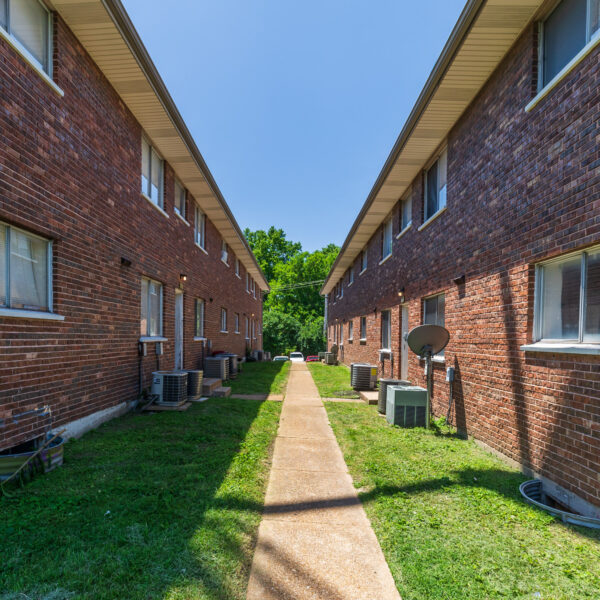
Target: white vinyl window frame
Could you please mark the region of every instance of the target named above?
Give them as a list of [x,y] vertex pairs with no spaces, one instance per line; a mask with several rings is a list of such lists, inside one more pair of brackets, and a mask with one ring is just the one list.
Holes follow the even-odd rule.
[[[164,210],[164,160],[145,134],[142,134],[141,151],[142,155],[141,170],[141,192],[144,198],[148,200],[151,204],[159,209],[164,215],[168,217],[167,213]],[[157,194],[155,199],[152,192],[154,172],[157,168],[159,172],[156,184]],[[148,163],[147,165],[148,173],[144,174],[144,163],[146,159]],[[149,153],[145,156],[146,151]]]
[[393,220],[391,216],[383,222],[382,227],[381,257],[380,265],[384,262],[392,255],[393,245]]
[[[589,257],[600,252],[600,245],[585,250],[571,253],[537,264],[535,270],[534,318],[533,339],[534,343],[548,344],[548,346],[566,344],[579,346],[583,349],[597,347],[600,351],[600,341],[588,338],[586,333],[587,303],[589,287],[588,276],[588,263]],[[579,313],[578,320],[578,335],[573,337],[543,338],[544,311],[545,267],[554,266],[575,260],[580,259],[579,301],[578,308]]]
[[354,282],[354,263],[353,263],[349,270],[348,275],[348,286],[351,286]]
[[235,273],[238,278],[241,278],[240,273],[240,261],[237,257],[235,260]]
[[53,75],[53,14],[44,3],[39,0],[28,0],[33,4],[40,7],[45,17],[45,23],[39,33],[46,38],[40,40],[43,53],[42,58],[36,56],[31,48],[28,48],[25,41],[19,38],[18,33],[15,33],[12,26],[11,12],[11,8],[21,0],[4,0],[4,12],[0,3],[0,35],[32,66],[43,76],[44,76],[60,95],[65,94],[54,83],[52,79]]
[[367,327],[366,316],[362,316],[361,318],[360,316],[360,341],[366,341],[367,339]]
[[186,200],[187,194],[185,188],[180,181],[176,177],[174,185],[174,210],[176,214],[185,220],[186,218]]
[[221,310],[221,333],[228,333],[227,324],[227,309],[222,307]]
[[248,272],[246,272],[246,291],[247,293],[251,293],[250,286],[250,277]]
[[[144,292],[144,282],[146,282],[146,292],[147,296],[145,300],[146,313],[144,316],[144,297],[141,302],[140,323],[145,319],[146,323],[146,329],[141,328],[140,334],[142,339],[152,339],[163,340],[163,310],[164,288],[163,283],[143,275],[141,279],[142,285],[142,297]],[[151,284],[157,286],[159,291],[158,298],[158,314],[156,316],[157,327],[156,331],[152,331],[150,326],[151,320]]]
[[391,310],[382,310],[381,313],[381,350],[391,351],[392,338],[392,322]]
[[196,245],[201,249],[206,252],[206,216],[198,204],[195,204],[194,215],[194,236]]
[[253,278],[252,280],[252,294],[254,299],[256,299],[256,282]]
[[401,199],[399,209],[399,232],[396,237],[398,239],[404,235],[412,226],[412,195],[410,191]]
[[[421,230],[434,220],[447,209],[447,174],[448,152],[446,145],[441,150],[437,152],[429,164],[425,171],[424,183],[423,214],[423,224],[418,228]],[[434,184],[435,196],[434,206],[429,207],[429,196],[432,183]],[[434,170],[435,168],[435,182],[432,182]]]
[[226,265],[229,267],[228,256],[229,258],[228,247],[228,246],[225,240],[223,238],[221,248],[221,261]]
[[[446,297],[445,291],[425,297],[422,300],[422,312],[423,310],[422,324],[430,324],[439,325],[445,327]],[[431,302],[435,302],[436,313],[433,323],[427,322],[426,305]],[[443,362],[445,351],[443,350],[432,358],[439,362]],[[442,306],[442,310],[440,310],[440,303]]]
[[360,269],[359,275],[360,275],[366,271],[368,266],[368,255],[367,248],[366,248],[361,251],[360,257],[360,261],[361,265],[360,264],[361,271]]
[[348,341],[353,341],[353,322],[351,319],[348,323]]
[[249,334],[250,334],[249,323],[249,318],[247,317],[245,317],[245,339],[248,340],[250,339]]
[[[0,281],[3,280],[5,299],[3,303],[0,299],[0,317],[58,320],[63,321],[64,317],[53,312],[53,241],[25,230],[0,221],[0,228],[4,230],[5,240],[5,248],[0,247],[0,252],[4,253],[3,260],[4,266],[0,274]],[[45,280],[46,286],[45,290],[46,300],[45,306],[41,306],[34,309],[19,307],[14,307],[14,302],[11,301],[11,237],[16,233],[46,243],[46,275]]]
[[343,280],[341,280],[338,285],[339,293],[339,298],[342,299],[344,294],[344,291]]
[[252,338],[255,339],[256,339],[256,323],[254,319],[252,319]]
[[205,339],[205,300],[201,298],[195,298],[195,340],[201,340]]
[[235,322],[234,320],[235,328],[235,333],[238,334],[240,333],[239,326],[240,318],[239,313],[235,313]]

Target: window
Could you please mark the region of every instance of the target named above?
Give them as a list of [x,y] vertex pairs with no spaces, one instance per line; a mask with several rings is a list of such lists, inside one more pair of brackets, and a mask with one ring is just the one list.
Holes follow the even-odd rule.
[[246,274],[246,289],[247,293],[250,293],[250,278],[248,272]]
[[226,333],[228,332],[227,327],[227,311],[225,308],[221,308],[221,331],[222,333]]
[[354,281],[354,264],[353,264],[348,273],[348,281],[349,281],[348,285],[352,285]]
[[[423,324],[431,324],[445,326],[445,294],[440,294],[423,300]],[[445,351],[441,351],[438,356],[443,356]]]
[[52,67],[52,17],[47,8],[38,0],[0,0],[0,25],[26,54],[37,65],[50,76]]
[[245,338],[246,340],[250,339],[249,336],[249,318],[247,317],[245,317]]
[[240,263],[239,259],[236,258],[235,263],[235,270],[236,276],[240,277]]
[[205,307],[205,303],[203,299],[195,299],[195,337],[204,338]]
[[385,221],[382,227],[382,260],[386,258],[392,254],[392,232],[393,230],[391,217]]
[[364,316],[360,318],[360,339],[362,340],[366,340],[367,338],[366,316]]
[[338,282],[339,296],[341,298],[343,298],[343,281]]
[[228,246],[224,239],[222,241],[221,258],[222,262],[223,262],[229,266],[228,261]]
[[365,271],[367,268],[367,251],[365,248],[361,253],[361,273]]
[[162,311],[163,287],[161,283],[142,276],[141,293],[141,335],[151,337],[162,336]]
[[570,255],[538,266],[536,273],[536,285],[535,336],[536,341],[572,341],[578,343],[600,343],[600,247],[593,250]]
[[340,323],[339,328],[339,333],[340,345],[343,345],[344,341],[344,328],[343,323]]
[[349,341],[353,340],[353,321],[349,321],[348,326],[348,339]]
[[381,311],[381,348],[387,350],[391,349],[391,313],[389,310]]
[[142,165],[141,188],[142,193],[155,204],[163,209],[163,160],[146,139],[142,136]]
[[412,221],[412,201],[410,195],[409,195],[400,201],[400,211],[399,215],[400,221],[400,233],[406,229],[411,225]]
[[544,86],[554,78],[579,52],[584,46],[598,35],[600,30],[600,0],[562,0],[542,24],[541,29],[541,44],[540,49],[542,70],[540,80],[540,88]]
[[176,213],[185,219],[186,211],[186,193],[185,189],[180,182],[176,178],[175,183],[175,191],[174,208]]
[[0,307],[27,310],[52,312],[51,268],[52,260],[52,243],[47,240],[10,226],[0,223]]
[[238,334],[240,333],[239,326],[239,313],[235,313],[235,333]]
[[256,284],[255,280],[252,280],[252,287],[253,297],[256,298]]
[[205,250],[206,250],[206,243],[205,235],[206,223],[206,219],[205,215],[197,204],[195,207],[195,243]]
[[255,339],[256,339],[256,323],[254,319],[252,321],[252,338]]
[[444,150],[437,159],[426,172],[425,185],[425,207],[424,220],[426,221],[446,206],[447,170],[447,150]]

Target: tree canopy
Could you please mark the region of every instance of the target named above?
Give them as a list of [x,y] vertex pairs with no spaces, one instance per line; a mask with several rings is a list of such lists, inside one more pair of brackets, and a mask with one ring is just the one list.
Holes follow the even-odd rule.
[[285,232],[272,226],[268,231],[261,230],[253,231],[246,229],[244,233],[253,252],[271,287],[271,292],[265,297],[264,305],[263,345],[265,350],[274,354],[287,354],[292,351],[297,350],[306,354],[314,354],[325,349],[325,339],[323,333],[324,311],[324,300],[319,293],[322,284],[339,252],[339,247],[333,244],[312,252],[303,251],[300,243],[287,240]]

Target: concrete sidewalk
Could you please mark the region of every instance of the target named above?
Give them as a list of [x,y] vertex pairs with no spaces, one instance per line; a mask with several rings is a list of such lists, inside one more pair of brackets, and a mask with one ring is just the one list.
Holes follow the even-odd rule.
[[305,363],[293,363],[274,448],[273,462],[265,500],[265,507],[252,566],[246,600],[399,600],[399,595],[381,549],[356,493],[341,452],[328,421],[325,409]]

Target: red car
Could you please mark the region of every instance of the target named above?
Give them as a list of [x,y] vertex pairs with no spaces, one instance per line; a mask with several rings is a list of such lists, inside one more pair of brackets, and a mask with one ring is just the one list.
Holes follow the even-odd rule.
[[318,356],[312,355],[311,356],[307,356],[306,361],[307,362],[319,362],[320,360]]

